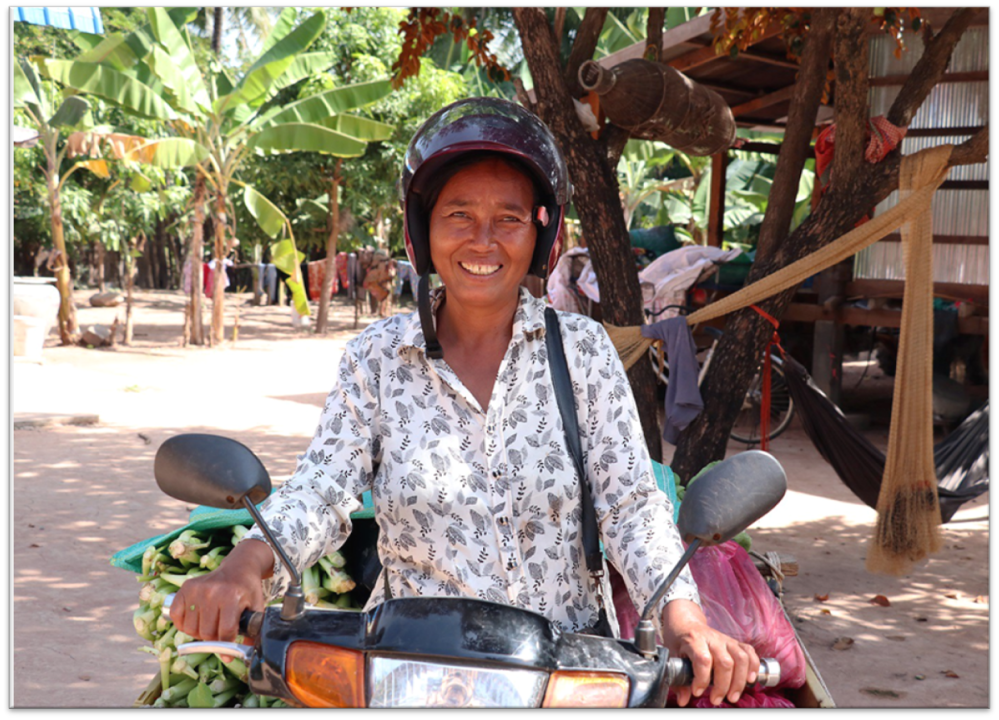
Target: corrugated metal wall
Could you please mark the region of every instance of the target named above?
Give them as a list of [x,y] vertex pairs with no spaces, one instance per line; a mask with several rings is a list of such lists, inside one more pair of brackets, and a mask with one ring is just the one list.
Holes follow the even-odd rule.
[[[937,84],[910,124],[911,129],[970,128],[979,127],[988,123],[988,81]],[[934,235],[967,236],[988,236],[988,190],[944,189],[936,193],[933,203]],[[941,282],[987,285],[989,280],[989,257],[987,245],[939,244],[934,246],[934,280]],[[880,77],[909,74],[923,52],[921,36],[910,34],[907,40],[910,48],[899,58],[894,57],[895,42],[887,36],[877,36],[870,41],[871,77]],[[854,278],[904,280],[904,268],[900,243],[882,241],[858,254],[855,259]],[[949,73],[988,70],[988,27],[976,27],[968,30],[957,46],[948,69]],[[908,137],[903,140],[902,153],[909,154],[924,148],[945,143],[960,144],[968,135]],[[878,86],[870,89],[871,116],[886,114],[902,86]],[[979,164],[955,167],[947,177],[951,180],[988,180],[988,162]],[[878,206],[875,213],[883,212],[898,202],[897,191]]]

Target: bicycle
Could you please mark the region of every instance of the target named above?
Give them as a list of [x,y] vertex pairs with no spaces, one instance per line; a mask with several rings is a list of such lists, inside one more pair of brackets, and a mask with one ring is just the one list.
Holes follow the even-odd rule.
[[[752,379],[730,434],[732,439],[750,446],[760,444],[760,434],[762,395],[762,367],[758,367]],[[768,435],[770,439],[776,438],[786,430],[794,416],[794,407],[783,368],[783,359],[771,350],[770,429]],[[697,353],[699,366],[697,382],[700,388],[718,343],[724,332],[716,328],[706,326],[703,331],[714,338],[707,348],[699,348]],[[664,357],[660,369],[660,357],[656,347],[652,346],[648,350],[651,363],[658,380],[665,388],[670,380],[668,362]],[[679,305],[668,305],[658,311],[644,310],[646,322],[670,309],[675,309],[686,315],[690,308]]]

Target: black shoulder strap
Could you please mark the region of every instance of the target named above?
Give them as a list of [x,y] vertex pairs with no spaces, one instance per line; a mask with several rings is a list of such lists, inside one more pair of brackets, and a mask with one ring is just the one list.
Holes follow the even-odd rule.
[[602,556],[599,545],[597,524],[590,486],[584,468],[577,417],[573,392],[556,312],[552,307],[545,307],[546,325],[546,340],[549,364],[555,390],[555,396],[563,422],[568,448],[573,459],[581,490],[583,544],[587,567],[591,574],[603,571]]

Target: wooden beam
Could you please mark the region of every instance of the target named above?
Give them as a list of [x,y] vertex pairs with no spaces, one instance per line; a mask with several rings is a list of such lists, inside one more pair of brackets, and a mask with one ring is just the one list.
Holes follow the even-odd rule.
[[[989,246],[989,236],[948,235],[933,235],[933,244],[938,245],[949,245],[953,244],[983,246]],[[901,242],[901,235],[896,233],[884,237],[878,242]]]
[[[844,325],[901,328],[901,310],[871,309],[843,306],[836,310],[828,310],[820,305],[805,303],[791,303],[782,317],[783,321],[803,322],[807,323],[829,321]],[[973,316],[958,319],[958,332],[962,334],[989,335],[989,318],[985,316]]]
[[983,129],[984,126],[967,126],[963,127],[943,128],[909,128],[906,137],[940,137],[963,136],[971,136]]
[[939,188],[941,190],[989,190],[989,181],[985,180],[947,180],[942,183]]
[[[705,33],[710,33],[711,14],[709,13],[691,20],[667,31],[663,34],[661,55],[670,49],[687,42]],[[605,57],[598,61],[603,67],[612,67],[625,61],[642,57],[645,49],[645,42],[641,41]]]
[[[989,81],[989,70],[982,71],[977,71],[944,73],[941,77],[938,83],[959,83]],[[870,87],[883,86],[902,86],[909,77],[909,75],[894,75],[868,78]]]
[[708,227],[708,245],[714,247],[721,248],[723,237],[724,203],[728,157],[728,152],[721,152],[711,156],[711,170]]
[[[846,290],[848,299],[861,297],[868,298],[886,297],[902,299],[904,292],[905,281],[866,279],[860,279],[848,283]],[[970,299],[979,304],[987,305],[989,298],[989,286],[954,283],[935,282],[933,290],[934,296],[952,300],[965,300]]]
[[[718,59],[726,59],[733,60],[729,54],[716,54],[713,43],[708,46],[695,50],[668,61],[669,65],[681,72],[685,72]],[[746,50],[740,52],[738,57],[743,58],[755,59],[759,61],[786,64],[795,69],[799,68],[796,64],[767,55],[761,55],[752,51]],[[758,43],[782,33],[783,29],[780,23],[772,23],[753,43]]]
[[737,117],[741,115],[750,114],[764,108],[788,101],[793,95],[796,85],[789,86],[751,100],[731,108],[732,114]]
[[799,69],[798,64],[785,58],[761,52],[747,50],[740,52],[738,57],[752,60],[763,63],[795,70]]
[[739,87],[727,84],[712,82],[698,81],[699,84],[716,92],[743,95],[749,97],[757,97],[757,91],[743,87]]

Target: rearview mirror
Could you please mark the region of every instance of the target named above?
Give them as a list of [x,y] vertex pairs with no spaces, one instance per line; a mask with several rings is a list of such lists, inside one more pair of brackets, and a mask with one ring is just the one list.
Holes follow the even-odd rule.
[[758,449],[737,454],[716,465],[688,486],[680,506],[677,526],[684,541],[688,543],[697,538],[702,546],[716,545],[728,541],[775,507],[784,496],[787,486],[786,475],[780,463],[770,454]]
[[224,509],[244,508],[243,499],[248,498],[255,506],[271,494],[271,481],[263,464],[251,450],[237,441],[217,435],[191,433],[174,436],[163,443],[158,450],[154,462],[154,473],[158,486],[167,495],[186,502]]

